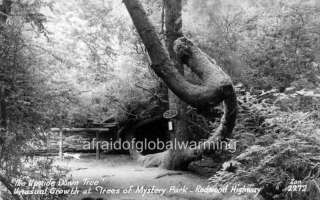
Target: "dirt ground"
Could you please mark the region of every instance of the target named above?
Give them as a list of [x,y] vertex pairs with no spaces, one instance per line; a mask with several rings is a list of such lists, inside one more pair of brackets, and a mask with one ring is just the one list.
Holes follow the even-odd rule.
[[[90,194],[73,195],[68,199],[73,200],[80,200],[85,197],[91,197],[112,200],[127,200],[144,199],[148,200],[199,199],[227,199],[221,197],[221,194],[217,193],[198,192],[195,188],[206,188],[209,184],[207,178],[186,172],[174,172],[157,168],[145,168],[140,166],[134,161],[130,159],[128,155],[103,155],[100,160],[96,160],[94,155],[82,155],[80,159],[66,159],[62,161],[58,160],[54,164],[71,169],[67,176],[74,181],[79,181],[79,189],[80,193],[87,190],[90,186],[84,184],[85,179],[93,181],[100,181],[91,187],[92,189]],[[146,190],[146,193],[143,192],[142,187]]]

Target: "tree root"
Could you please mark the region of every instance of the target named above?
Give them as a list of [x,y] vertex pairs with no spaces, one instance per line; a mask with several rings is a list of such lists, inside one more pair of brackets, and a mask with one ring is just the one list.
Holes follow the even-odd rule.
[[192,149],[186,148],[188,149],[179,150],[175,150],[171,149],[166,151],[154,154],[151,154],[143,156],[140,154],[137,160],[140,163],[145,167],[158,167],[171,170],[186,170],[188,167],[189,163],[195,160],[197,160],[201,158],[201,153],[199,153],[199,151]]
[[175,171],[171,172],[167,172],[159,175],[154,178],[157,179],[167,176],[181,175],[184,173],[180,172]]

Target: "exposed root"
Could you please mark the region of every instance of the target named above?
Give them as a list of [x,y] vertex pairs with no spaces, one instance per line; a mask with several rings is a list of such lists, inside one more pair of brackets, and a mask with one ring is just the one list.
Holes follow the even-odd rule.
[[187,148],[189,149],[177,150],[169,150],[159,153],[146,155],[144,156],[140,155],[137,160],[140,163],[145,167],[160,167],[165,169],[174,170],[186,170],[188,167],[189,163],[195,160],[197,160],[201,158],[201,154],[196,150]]
[[165,161],[164,161],[167,156],[168,152],[167,151],[163,152],[154,154],[144,155],[146,156],[141,156],[138,158],[138,162],[142,164],[143,166],[148,168],[151,167],[161,167]]
[[181,172],[174,171],[172,172],[167,172],[163,174],[161,174],[155,177],[155,179],[157,179],[167,176],[182,175],[184,174]]

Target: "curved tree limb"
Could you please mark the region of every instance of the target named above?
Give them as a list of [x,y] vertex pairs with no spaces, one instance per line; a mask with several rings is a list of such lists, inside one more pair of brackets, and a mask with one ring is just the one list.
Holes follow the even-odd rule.
[[[203,92],[205,88],[200,86],[189,83],[179,72],[174,66],[174,64],[171,60],[167,50],[163,45],[160,40],[155,29],[152,25],[147,16],[142,6],[138,0],[124,0],[124,2],[136,28],[147,50],[149,55],[152,62],[152,68],[159,77],[163,79],[168,86],[176,95],[182,99],[187,99],[191,102],[196,102],[194,99]],[[192,96],[195,98],[190,98]]]
[[[202,153],[210,148],[210,142],[219,138],[224,139],[230,136],[235,125],[237,110],[237,101],[233,85],[230,77],[217,65],[215,61],[193,44],[191,41],[184,37],[179,38],[175,41],[174,50],[178,58],[184,64],[195,74],[201,79],[201,84],[194,84],[188,81],[176,68],[174,63],[169,56],[168,51],[161,42],[156,32],[154,27],[149,20],[139,0],[123,0],[123,1],[146,48],[153,64],[151,67],[155,72],[180,99],[200,110],[208,109],[208,106],[216,106],[222,102],[224,103],[224,114],[221,120],[219,127],[208,140],[197,148],[193,149],[188,148],[181,150],[169,150],[161,153],[139,157],[140,161],[146,166],[162,166],[166,168],[175,169],[180,168],[192,161],[200,158]],[[175,160],[173,165],[171,160]]]
[[[235,92],[230,76],[225,73],[216,63],[216,62],[192,43],[192,42],[183,36],[175,41],[174,50],[175,52],[182,61],[185,64],[196,74],[200,77],[202,81],[202,85],[208,88],[216,88],[220,91],[216,94],[213,94],[209,100],[207,106],[216,106],[216,102],[220,103],[222,98],[224,105],[224,114],[221,120],[220,126],[218,128],[210,139],[211,140],[216,137],[221,135],[224,138],[230,137],[230,135],[235,125],[237,112],[237,100]],[[216,95],[221,95],[217,98]]]

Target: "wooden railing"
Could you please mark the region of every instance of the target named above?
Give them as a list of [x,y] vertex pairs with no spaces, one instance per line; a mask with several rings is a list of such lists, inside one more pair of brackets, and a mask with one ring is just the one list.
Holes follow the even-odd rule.
[[[62,161],[63,157],[63,133],[68,132],[74,132],[78,133],[85,132],[95,132],[96,134],[96,141],[99,141],[101,131],[102,132],[107,132],[111,129],[108,129],[117,125],[113,123],[108,123],[110,124],[104,124],[104,127],[110,127],[108,128],[50,128],[51,132],[59,132],[59,157]],[[97,145],[96,152],[96,159],[99,160],[100,158],[100,147],[101,146]]]

